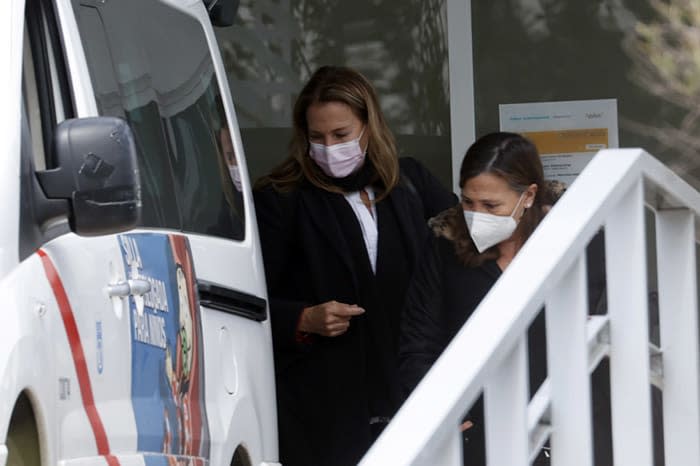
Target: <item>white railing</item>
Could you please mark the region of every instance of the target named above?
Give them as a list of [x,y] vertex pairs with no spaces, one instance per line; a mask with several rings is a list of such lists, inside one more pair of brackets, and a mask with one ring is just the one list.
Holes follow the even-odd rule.
[[[664,454],[667,466],[700,465],[700,397],[696,247],[700,208],[700,194],[654,158],[639,149],[601,150],[558,202],[363,459],[361,466],[438,465],[462,465],[462,439],[459,425],[467,409],[483,391],[487,457],[489,466],[527,466],[549,438],[553,466],[593,466],[590,373],[604,357],[609,355],[613,450],[614,465],[652,466],[652,427],[650,381],[663,389]],[[586,246],[601,227],[605,230],[605,254],[607,289],[607,315],[587,317]],[[548,378],[533,398],[528,400],[527,328],[542,307],[546,307]],[[661,349],[649,344],[645,206],[654,213]]]

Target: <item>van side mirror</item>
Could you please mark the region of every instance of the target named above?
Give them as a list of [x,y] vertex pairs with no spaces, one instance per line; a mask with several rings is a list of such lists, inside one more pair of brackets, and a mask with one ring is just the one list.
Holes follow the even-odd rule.
[[36,173],[41,186],[48,199],[68,199],[70,206],[69,222],[72,230],[79,235],[92,236],[121,232],[136,226],[140,218],[141,208],[141,190],[135,141],[130,128],[124,120],[113,117],[93,117],[65,120],[56,127],[52,149],[57,168]]
[[225,27],[233,25],[238,9],[241,0],[203,0],[204,3],[209,15],[210,20],[213,26],[220,27]]

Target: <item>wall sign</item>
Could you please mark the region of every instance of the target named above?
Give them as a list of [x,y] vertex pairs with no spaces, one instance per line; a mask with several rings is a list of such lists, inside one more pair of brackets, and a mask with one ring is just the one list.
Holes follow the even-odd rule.
[[602,149],[619,147],[617,108],[617,99],[570,101],[512,104],[499,104],[500,127],[502,131],[517,132],[528,138],[536,145],[541,156],[546,178],[560,181],[569,186],[597,152]]

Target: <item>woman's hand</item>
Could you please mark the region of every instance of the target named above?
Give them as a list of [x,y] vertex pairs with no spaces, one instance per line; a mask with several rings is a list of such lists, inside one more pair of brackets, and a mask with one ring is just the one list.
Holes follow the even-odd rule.
[[323,336],[332,337],[339,336],[346,332],[349,327],[351,318],[355,316],[363,314],[365,310],[359,306],[346,304],[335,301],[331,301],[305,308],[302,312],[298,330],[302,332],[319,334]]

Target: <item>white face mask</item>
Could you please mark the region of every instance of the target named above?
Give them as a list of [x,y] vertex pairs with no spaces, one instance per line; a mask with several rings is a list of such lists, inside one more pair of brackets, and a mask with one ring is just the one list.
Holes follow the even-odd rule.
[[336,144],[329,146],[322,144],[310,142],[309,154],[311,157],[327,176],[334,178],[343,178],[355,172],[362,164],[364,160],[366,149],[362,150],[359,142],[364,132],[364,127],[358,138],[342,143]]
[[517,226],[517,222],[513,217],[522,200],[525,193],[523,192],[518,201],[511,214],[506,216],[470,211],[464,211],[464,216],[472,239],[479,253],[511,237]]

